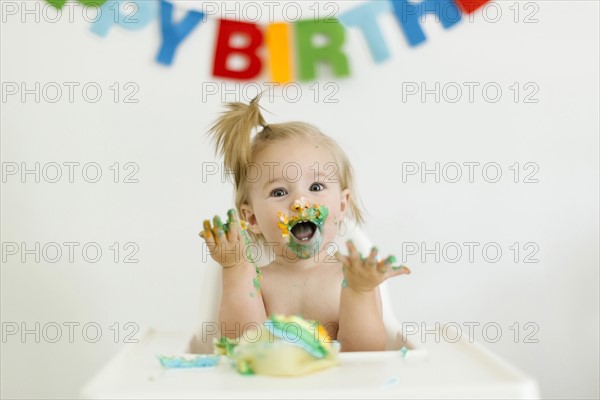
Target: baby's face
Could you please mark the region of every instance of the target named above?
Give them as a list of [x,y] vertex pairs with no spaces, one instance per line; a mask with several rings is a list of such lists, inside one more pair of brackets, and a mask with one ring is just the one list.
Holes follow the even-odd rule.
[[[312,257],[316,251],[320,253],[327,248],[327,244],[333,242],[348,205],[349,193],[347,189],[342,192],[339,177],[340,169],[329,150],[308,139],[290,139],[272,144],[259,153],[248,173],[250,184],[250,204],[241,208],[243,214],[253,232],[263,234],[267,242],[274,243],[275,256],[280,257],[284,249],[287,255],[286,260],[297,258],[306,259]],[[298,220],[306,221],[291,227]]]

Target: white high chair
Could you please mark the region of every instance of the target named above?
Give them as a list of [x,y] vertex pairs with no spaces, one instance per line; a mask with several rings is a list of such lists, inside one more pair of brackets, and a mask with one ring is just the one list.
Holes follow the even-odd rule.
[[[128,398],[305,398],[313,397],[350,398],[540,398],[536,382],[503,361],[480,345],[465,338],[451,325],[443,333],[452,338],[453,343],[442,340],[430,340],[423,343],[415,343],[407,340],[393,311],[386,283],[380,285],[384,322],[387,333],[387,351],[339,353],[340,366],[302,377],[287,378],[239,375],[223,358],[216,367],[187,369],[164,369],[156,358],[156,354],[174,355],[213,353],[212,339],[220,335],[216,332],[208,331],[202,321],[216,321],[221,293],[221,267],[214,261],[202,267],[206,269],[202,302],[203,310],[196,332],[165,332],[147,328],[138,343],[122,350],[83,388],[82,396],[89,399]],[[346,240],[351,239],[362,254],[368,254],[372,243],[356,225],[347,222],[344,234],[335,238],[339,248],[344,250]],[[404,346],[410,349],[407,353],[398,350]],[[440,338],[441,327],[435,337]]]

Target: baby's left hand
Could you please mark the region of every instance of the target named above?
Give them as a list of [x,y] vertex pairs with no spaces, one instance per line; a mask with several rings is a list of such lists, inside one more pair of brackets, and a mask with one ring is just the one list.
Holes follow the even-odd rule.
[[343,264],[344,272],[344,282],[343,286],[347,286],[357,292],[366,292],[371,291],[388,278],[404,274],[411,274],[410,269],[403,265],[397,266],[391,266],[396,260],[394,256],[390,256],[383,260],[377,261],[377,255],[378,251],[376,247],[372,248],[368,258],[362,258],[360,254],[352,242],[348,240],[347,245],[349,255],[345,256],[338,252],[336,254],[336,258]]

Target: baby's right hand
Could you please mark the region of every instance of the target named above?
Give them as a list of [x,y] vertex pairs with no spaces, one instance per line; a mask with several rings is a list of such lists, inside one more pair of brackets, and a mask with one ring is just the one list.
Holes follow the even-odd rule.
[[216,261],[224,268],[236,267],[248,262],[243,258],[243,253],[245,246],[245,241],[243,235],[242,228],[235,209],[231,209],[227,212],[228,216],[227,224],[223,224],[219,216],[215,215],[212,228],[209,220],[203,221],[203,231],[200,232],[200,236],[205,240],[211,256]]

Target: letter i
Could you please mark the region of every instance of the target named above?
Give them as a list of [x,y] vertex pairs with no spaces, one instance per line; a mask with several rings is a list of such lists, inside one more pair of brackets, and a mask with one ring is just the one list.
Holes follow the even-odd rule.
[[269,66],[271,73],[271,77],[273,81],[283,84],[287,83],[291,81],[291,69],[289,43],[290,43],[290,25],[286,23],[272,23],[267,26],[266,33],[266,43],[269,55]]

